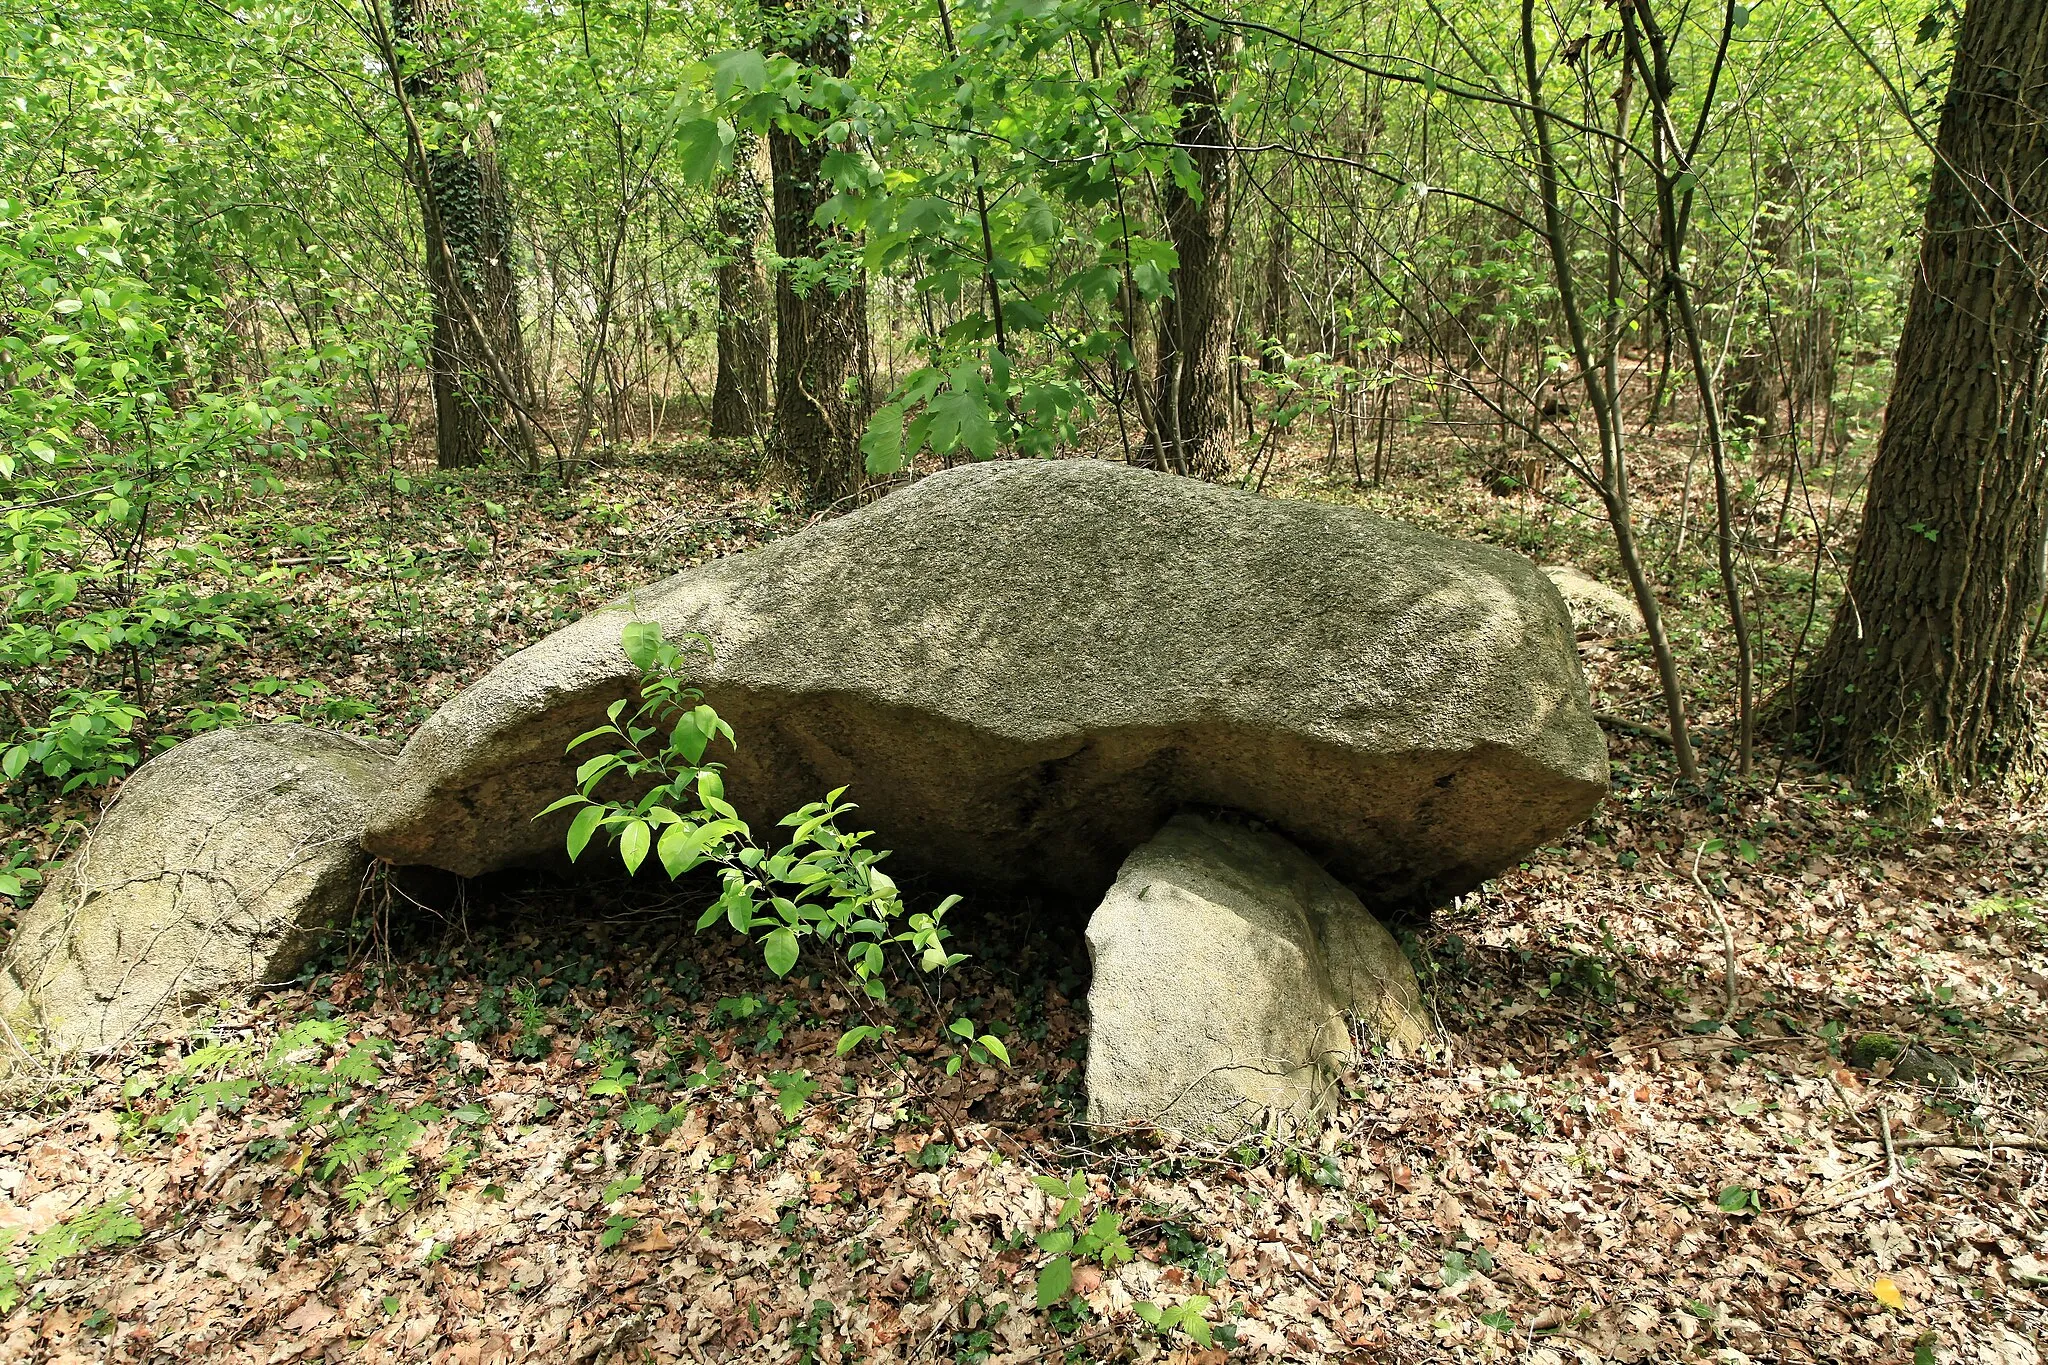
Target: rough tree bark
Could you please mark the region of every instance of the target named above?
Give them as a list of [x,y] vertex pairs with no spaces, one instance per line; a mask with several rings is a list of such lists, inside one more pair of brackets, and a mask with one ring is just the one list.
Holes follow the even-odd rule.
[[1169,175],[1164,192],[1164,217],[1179,263],[1171,273],[1172,294],[1160,303],[1158,392],[1153,408],[1163,429],[1158,435],[1169,469],[1212,479],[1228,471],[1232,441],[1229,405],[1230,313],[1231,128],[1223,107],[1226,66],[1233,52],[1229,30],[1207,33],[1201,20],[1178,12],[1173,19],[1174,101],[1180,114],[1176,150],[1191,162],[1196,193]]
[[460,52],[460,0],[394,0],[392,32],[397,42],[410,50],[400,88],[421,136],[421,156],[411,178],[420,205],[432,312],[431,357],[435,404],[437,464],[444,469],[476,466],[500,441],[530,454],[523,424],[505,408],[525,400],[526,371],[514,267],[511,211],[496,157],[492,124],[484,118],[473,127],[456,127],[441,116],[444,102],[478,106],[486,93],[484,71]]
[[715,438],[763,439],[769,410],[771,302],[769,283],[756,246],[768,218],[766,194],[757,166],[759,143],[752,135],[743,133],[733,147],[733,166],[720,185],[714,208],[714,228],[720,260],[715,274],[718,294],[717,371],[708,433]]
[[[775,276],[775,406],[768,444],[770,460],[811,508],[825,507],[857,494],[865,472],[859,442],[871,401],[872,377],[864,276],[850,243],[838,229],[817,225],[814,215],[832,192],[820,169],[828,148],[822,132],[803,136],[778,126],[769,132],[774,238],[778,255],[785,263]],[[829,0],[770,0],[763,6],[773,46],[807,68],[829,77],[844,77],[850,69],[852,43],[848,17]]]
[[1850,576],[1824,647],[1798,685],[1790,714],[1794,727],[1811,727],[1820,756],[1862,778],[1929,798],[2039,764],[2023,678],[2030,611],[2042,598],[2044,532],[2048,532],[2048,442],[2034,412],[2042,387],[2048,294],[2048,8],[2039,0],[1968,0],[1961,25],[1950,89],[1943,107],[1916,278]]

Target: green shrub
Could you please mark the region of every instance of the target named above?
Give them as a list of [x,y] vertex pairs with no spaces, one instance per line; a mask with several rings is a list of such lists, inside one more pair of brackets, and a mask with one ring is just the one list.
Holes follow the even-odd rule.
[[0,772],[8,782],[47,780],[67,790],[117,779],[143,756],[134,736],[158,662],[183,645],[242,642],[244,619],[274,606],[274,599],[248,580],[223,537],[185,534],[192,513],[271,484],[261,462],[286,449],[306,453],[324,444],[331,393],[318,382],[325,361],[316,353],[287,360],[258,382],[236,378],[229,363],[235,343],[215,301],[184,287],[173,296],[159,290],[130,252],[126,224],[62,196],[36,202],[0,198],[0,581],[0,714],[13,716],[16,734],[0,733]]
[[[769,852],[726,798],[722,764],[706,759],[716,742],[736,743],[732,729],[686,680],[686,654],[652,623],[633,622],[622,631],[622,647],[641,674],[638,706],[623,698],[609,708],[608,723],[580,736],[568,746],[571,753],[594,741],[610,740],[612,747],[582,762],[577,773],[578,792],[552,803],[541,815],[578,807],[567,834],[567,852],[576,860],[600,832],[614,844],[628,873],[637,872],[652,856],[672,879],[704,866],[717,872],[723,891],[698,919],[698,932],[721,922],[759,943],[765,965],[779,979],[794,970],[806,940],[836,951],[835,962],[861,997],[878,1004],[888,1001],[891,957],[923,979],[941,976],[965,957],[949,950],[945,915],[960,899],[951,895],[929,912],[909,912],[895,883],[878,865],[887,853],[866,846],[873,832],[844,829],[840,821],[854,810],[841,788],[781,819],[788,842]],[[956,1047],[946,1069],[956,1073],[964,1060],[1009,1062],[1003,1042],[959,1018],[946,1031]],[[840,1054],[896,1031],[873,1012],[840,1036]],[[635,799],[613,799],[597,794],[605,784],[644,792]],[[709,642],[693,636],[691,649],[708,653]]]

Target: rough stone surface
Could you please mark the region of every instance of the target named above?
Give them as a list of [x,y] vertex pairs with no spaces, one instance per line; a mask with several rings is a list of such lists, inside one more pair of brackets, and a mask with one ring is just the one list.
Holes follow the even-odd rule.
[[386,745],[297,725],[274,725],[212,732],[185,741],[137,769],[88,841],[59,870],[23,920],[0,967],[0,1018],[8,1027],[0,1055],[30,1048],[49,1055],[117,1046],[177,1014],[295,972],[318,941],[319,931],[347,918],[355,904],[367,861],[359,843],[369,808],[392,766]]
[[1223,820],[1181,813],[1129,857],[1086,930],[1094,971],[1088,997],[1091,1025],[1086,1072],[1089,1123],[1104,1127],[1140,1126],[1225,1142],[1259,1128],[1296,1129],[1316,1120],[1334,1097],[1336,1072],[1354,1048],[1347,1015],[1398,1052],[1427,1038],[1427,1017],[1411,966],[1391,936],[1351,893],[1296,847],[1274,833]]
[[1569,565],[1543,566],[1542,572],[1558,590],[1577,630],[1591,635],[1616,636],[1636,634],[1645,628],[1640,611],[1630,596]]
[[1244,809],[1286,830],[1379,906],[1435,902],[1468,889],[1582,818],[1605,792],[1606,760],[1561,599],[1522,557],[1333,505],[1279,500],[1102,462],[1031,462],[972,465],[933,475],[866,508],[747,554],[714,561],[637,592],[513,656],[434,714],[407,744],[365,842],[379,857],[467,874],[558,859],[568,813],[536,823],[532,815],[574,785],[565,743],[594,724],[634,680],[618,634],[634,618],[707,635],[717,649],[696,680],[740,735],[726,790],[758,828],[842,783],[899,868],[1098,897],[1124,857],[1185,803]]

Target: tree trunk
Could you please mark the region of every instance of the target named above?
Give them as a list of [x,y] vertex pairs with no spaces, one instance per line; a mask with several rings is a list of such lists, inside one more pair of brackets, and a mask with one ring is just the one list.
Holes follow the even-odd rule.
[[494,444],[504,443],[530,454],[523,424],[505,409],[526,400],[526,369],[520,324],[509,201],[497,164],[492,124],[481,119],[474,128],[451,127],[442,114],[444,102],[479,105],[487,92],[481,67],[457,65],[455,35],[460,22],[457,0],[394,0],[393,35],[413,52],[400,88],[422,132],[424,160],[412,176],[421,211],[432,310],[431,357],[435,403],[437,464],[444,469],[481,465]]
[[[839,229],[817,225],[814,215],[832,192],[820,169],[828,148],[821,133],[802,137],[778,125],[769,132],[775,245],[783,263],[775,279],[776,395],[769,440],[769,458],[811,508],[827,507],[859,493],[865,472],[859,444],[871,399],[872,383],[864,275],[854,244]],[[763,8],[778,49],[808,69],[828,77],[842,78],[850,71],[851,32],[845,13],[801,0],[770,0]]]
[[714,225],[720,262],[715,273],[718,293],[717,371],[708,432],[714,438],[762,439],[766,430],[769,398],[771,305],[767,276],[756,247],[767,218],[766,196],[757,168],[758,141],[744,132],[733,148],[733,166],[720,187],[714,210]]
[[1231,219],[1230,126],[1223,109],[1224,67],[1232,54],[1228,31],[1208,36],[1199,20],[1177,13],[1173,20],[1175,103],[1180,112],[1175,161],[1186,155],[1196,187],[1192,193],[1176,174],[1166,180],[1164,214],[1179,263],[1171,273],[1172,294],[1160,303],[1158,395],[1154,405],[1167,465],[1176,472],[1214,479],[1228,471],[1232,446],[1228,372],[1231,336],[1228,233]]
[[1267,373],[1280,373],[1284,368],[1284,352],[1290,337],[1293,301],[1289,273],[1292,250],[1292,227],[1290,217],[1293,164],[1291,159],[1282,162],[1268,188],[1275,205],[1272,210],[1261,291],[1260,366]]
[[2024,679],[2029,611],[2042,599],[2044,531],[2048,531],[2048,445],[2033,413],[2041,389],[2048,307],[2048,35],[2048,7],[2035,0],[1968,0],[1941,122],[1917,274],[1848,584],[1825,645],[1797,689],[1791,720],[1812,726],[1821,756],[1864,778],[1928,798],[2037,763]]

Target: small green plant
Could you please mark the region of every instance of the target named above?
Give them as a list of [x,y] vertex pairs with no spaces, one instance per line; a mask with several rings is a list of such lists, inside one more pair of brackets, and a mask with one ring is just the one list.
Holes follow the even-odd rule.
[[[621,631],[622,648],[641,674],[638,707],[624,697],[608,708],[608,723],[574,739],[570,753],[594,741],[609,740],[613,746],[579,765],[576,791],[540,813],[576,808],[566,836],[567,853],[577,860],[600,832],[613,841],[628,873],[636,873],[652,856],[672,880],[703,866],[716,870],[723,892],[697,920],[700,932],[720,922],[758,942],[768,970],[779,979],[794,970],[806,941],[839,950],[841,966],[860,996],[885,1003],[891,950],[924,978],[936,978],[965,959],[948,949],[944,916],[959,900],[950,896],[930,912],[908,912],[894,881],[877,865],[887,854],[865,846],[872,833],[848,830],[840,823],[854,809],[841,788],[783,818],[789,842],[771,853],[725,797],[722,764],[706,759],[716,741],[736,744],[733,730],[687,682],[685,649],[666,640],[656,623],[631,622]],[[964,1058],[1009,1062],[1003,1042],[962,1018],[948,1030],[960,1043],[947,1068],[956,1072]],[[841,1055],[895,1031],[887,1022],[849,1027],[838,1042]],[[631,801],[598,795],[606,783],[645,792]],[[708,642],[691,636],[691,649],[708,652]]]
[[1756,1190],[1737,1184],[1732,1184],[1721,1191],[1716,1201],[1719,1208],[1726,1212],[1733,1214],[1756,1211],[1759,1207]]
[[538,988],[530,982],[518,981],[509,986],[509,995],[519,1020],[518,1032],[511,1046],[512,1055],[525,1061],[539,1060],[547,1055],[548,1043],[543,1031],[547,1021]]
[[105,786],[132,769],[141,759],[132,731],[144,713],[116,692],[72,690],[57,703],[44,724],[0,754],[0,774],[12,781],[31,768],[47,779],[61,784],[60,790],[67,793],[83,785]]
[[1036,1299],[1039,1309],[1050,1308],[1066,1299],[1071,1290],[1076,1262],[1092,1259],[1106,1270],[1132,1260],[1133,1252],[1121,1231],[1121,1219],[1112,1209],[1102,1209],[1084,1229],[1081,1223],[1083,1201],[1087,1194],[1086,1175],[1078,1172],[1066,1179],[1041,1175],[1033,1181],[1039,1189],[1060,1200],[1052,1227],[1036,1236],[1038,1246],[1053,1256],[1041,1269],[1036,1284]]
[[[43,874],[35,865],[35,849],[24,844],[9,847],[0,861],[0,898],[26,898],[44,881]],[[5,906],[0,904],[0,912],[4,912]]]
[[[164,1133],[178,1133],[208,1111],[239,1112],[264,1088],[285,1088],[299,1093],[299,1112],[289,1136],[308,1139],[308,1165],[323,1182],[345,1176],[340,1195],[353,1209],[378,1200],[403,1209],[417,1198],[413,1151],[430,1127],[450,1116],[432,1103],[399,1108],[368,1090],[383,1078],[382,1059],[392,1051],[390,1043],[372,1038],[348,1044],[346,1026],[338,1020],[312,1018],[288,1027],[264,1051],[247,1042],[209,1044],[191,1053],[156,1086],[158,1097],[171,1102],[149,1125]],[[443,1194],[466,1167],[473,1149],[456,1145],[444,1157],[434,1183]]]
[[[605,1225],[599,1236],[600,1250],[610,1251],[620,1245],[637,1225],[637,1219],[617,1212],[608,1213]],[[621,1177],[608,1183],[601,1193],[601,1202],[607,1206],[613,1205],[642,1188],[644,1181],[640,1175],[634,1174]]]
[[10,1312],[21,1302],[23,1293],[61,1261],[102,1248],[140,1239],[144,1229],[128,1208],[129,1194],[121,1191],[103,1203],[26,1239],[26,1256],[18,1263],[9,1255],[15,1235],[13,1231],[0,1232],[0,1313]]
[[1190,1272],[1206,1285],[1220,1285],[1227,1272],[1227,1262],[1218,1249],[1200,1240],[1187,1225],[1170,1221],[1162,1224],[1160,1230],[1167,1261]]
[[778,1107],[786,1123],[794,1121],[812,1095],[820,1088],[818,1082],[810,1080],[805,1072],[792,1073],[779,1071],[768,1073],[767,1082],[776,1091]]
[[1206,1349],[1211,1345],[1212,1335],[1206,1315],[1212,1306],[1211,1300],[1204,1295],[1194,1295],[1173,1306],[1167,1307],[1140,1301],[1133,1306],[1137,1316],[1162,1337],[1168,1337],[1177,1330],[1184,1332],[1197,1346]]

